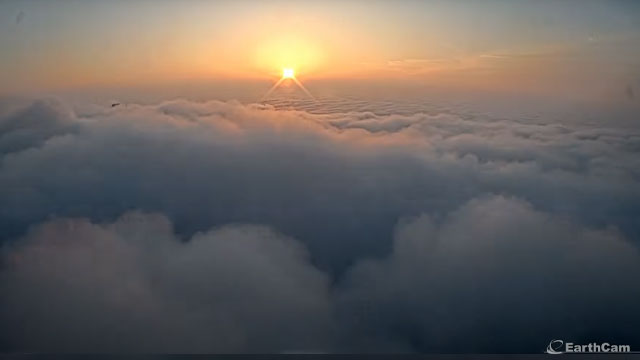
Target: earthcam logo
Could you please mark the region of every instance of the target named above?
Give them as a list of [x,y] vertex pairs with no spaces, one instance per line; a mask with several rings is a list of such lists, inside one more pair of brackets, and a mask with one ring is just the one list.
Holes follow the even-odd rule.
[[549,354],[562,354],[564,351],[564,341],[555,339],[551,341],[547,347],[546,352]]
[[630,345],[619,345],[611,344],[606,342],[600,343],[576,344],[569,342],[565,343],[563,340],[553,339],[546,348],[546,353],[550,354],[581,353],[630,353],[631,351]]

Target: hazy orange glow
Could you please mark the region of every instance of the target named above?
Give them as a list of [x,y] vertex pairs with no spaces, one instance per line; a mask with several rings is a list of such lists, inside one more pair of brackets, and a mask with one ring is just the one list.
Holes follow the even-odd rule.
[[307,95],[311,99],[315,100],[315,98],[309,91],[295,76],[295,72],[293,68],[283,68],[282,75],[280,79],[268,90],[262,98],[263,101],[268,98],[271,94],[273,92],[279,87],[284,84],[286,84],[285,81],[290,81],[294,84]]
[[[370,80],[382,82],[488,90],[555,92],[574,94],[611,89],[620,92],[635,75],[638,37],[621,27],[616,33],[608,34],[597,24],[569,23],[566,30],[560,21],[554,31],[528,25],[537,6],[517,14],[501,15],[499,6],[488,12],[485,5],[452,6],[445,2],[404,2],[402,7],[392,2],[203,2],[158,3],[144,2],[111,4],[48,2],[13,5],[13,13],[28,12],[28,17],[19,24],[8,16],[0,33],[0,47],[5,50],[0,61],[0,92],[9,92],[82,86],[139,85],[216,80],[247,80],[265,83],[282,77],[307,81],[322,80]],[[478,25],[475,21],[477,11],[485,11],[495,20]],[[283,68],[296,71],[291,77],[284,73]]]

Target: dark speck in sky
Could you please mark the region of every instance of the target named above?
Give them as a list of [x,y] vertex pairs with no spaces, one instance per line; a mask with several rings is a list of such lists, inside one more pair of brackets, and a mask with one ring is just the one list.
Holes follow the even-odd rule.
[[25,15],[24,11],[21,11],[17,14],[16,19],[16,24],[20,24],[24,18],[25,16]]

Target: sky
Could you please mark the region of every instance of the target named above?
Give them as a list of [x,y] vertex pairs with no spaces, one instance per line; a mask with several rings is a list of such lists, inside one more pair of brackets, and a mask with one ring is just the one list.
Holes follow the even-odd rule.
[[[640,55],[640,3],[633,1],[227,1],[8,1],[0,3],[0,353],[472,353],[541,354],[553,339],[575,344],[602,343],[628,345],[640,351]],[[284,78],[284,68],[293,69],[295,78]]]
[[627,86],[637,86],[640,54],[640,6],[634,1],[488,1],[481,3],[470,1],[372,1],[276,1],[270,2],[248,1],[143,1],[87,2],[71,1],[5,1],[1,3],[0,30],[2,93],[118,86],[131,86],[241,79],[262,80],[278,79],[283,67],[292,67],[301,79],[361,80],[487,91],[520,92],[610,99],[624,93]]

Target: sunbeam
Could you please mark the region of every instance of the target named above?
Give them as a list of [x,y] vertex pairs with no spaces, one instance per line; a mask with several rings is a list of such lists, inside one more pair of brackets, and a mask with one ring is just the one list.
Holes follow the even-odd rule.
[[284,68],[281,78],[261,97],[260,101],[265,101],[285,80],[290,79],[305,93],[308,97],[314,101],[318,101],[316,99],[302,83],[295,77],[295,73],[294,69],[290,68]]

